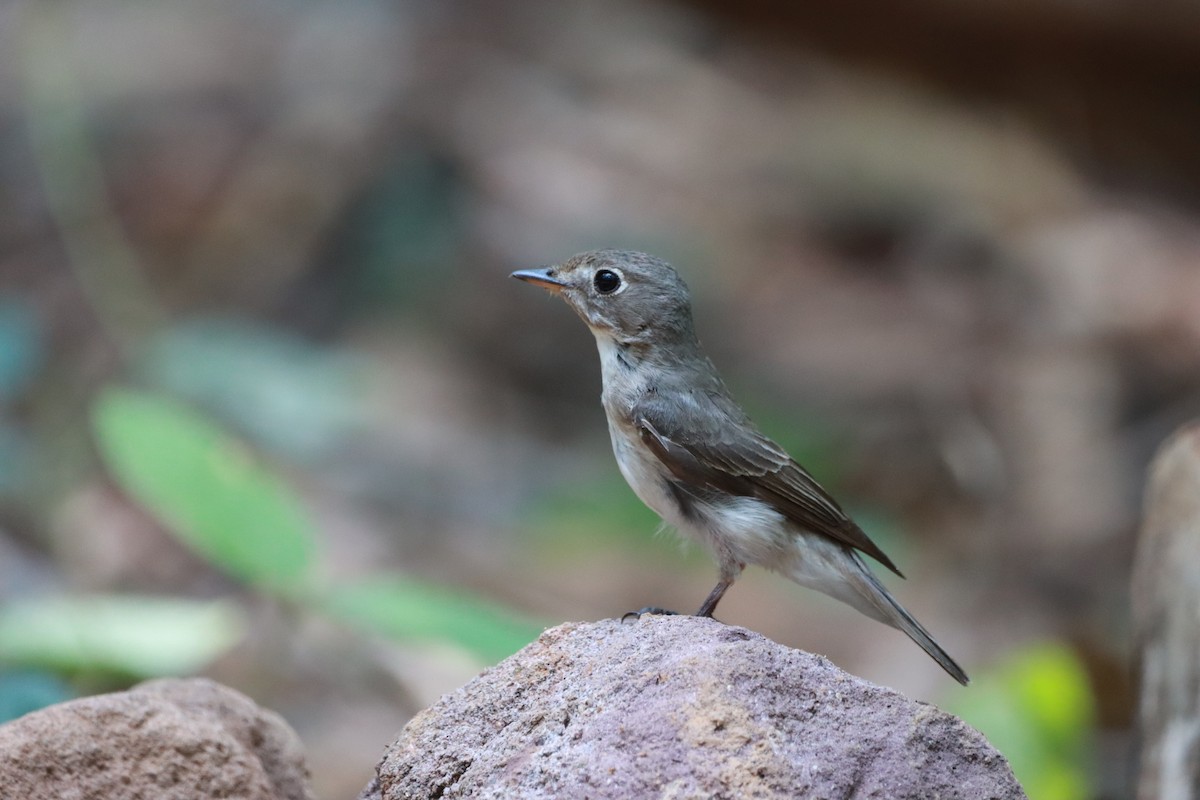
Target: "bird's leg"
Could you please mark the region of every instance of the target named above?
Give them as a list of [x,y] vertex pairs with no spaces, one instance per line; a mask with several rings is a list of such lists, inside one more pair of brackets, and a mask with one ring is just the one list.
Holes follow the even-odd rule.
[[733,579],[722,578],[713,589],[703,603],[695,615],[699,617],[712,617],[716,607],[725,592],[733,583]]
[[716,607],[725,593],[745,567],[744,563],[737,563],[731,567],[722,566],[719,581],[705,600],[695,615],[701,617],[712,617]]
[[[710,593],[694,616],[711,618],[719,602],[725,593],[744,569],[746,564],[738,562],[721,565],[719,582]],[[628,612],[622,616],[621,621],[623,622],[631,618],[637,619],[644,615],[677,615],[677,612],[658,607],[646,607],[636,611]]]

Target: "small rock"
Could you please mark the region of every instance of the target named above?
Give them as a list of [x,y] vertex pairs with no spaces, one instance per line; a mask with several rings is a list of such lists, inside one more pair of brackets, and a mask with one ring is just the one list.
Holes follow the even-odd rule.
[[397,800],[413,798],[577,798],[625,800],[640,798],[888,798],[1007,800],[1025,797],[1007,762],[978,732],[950,714],[848,675],[823,658],[784,647],[748,630],[701,618],[653,616],[630,622],[569,623],[550,630],[522,651],[485,672],[412,719],[389,749],[361,800]]
[[206,679],[150,681],[129,691],[84,698],[45,708],[0,726],[0,797],[29,800],[195,800],[202,797],[229,800],[312,800],[302,750],[297,736],[279,716],[258,706],[243,695]]

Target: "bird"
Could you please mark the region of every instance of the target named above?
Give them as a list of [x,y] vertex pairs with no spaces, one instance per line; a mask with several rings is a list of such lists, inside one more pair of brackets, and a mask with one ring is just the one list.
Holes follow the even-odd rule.
[[[732,396],[696,336],[688,287],[673,267],[662,259],[641,252],[609,249],[582,252],[555,266],[514,271],[512,277],[540,287],[564,300],[591,330],[597,343],[602,373],[602,401],[619,470],[635,494],[668,525],[706,546],[718,566],[718,581],[695,615],[711,618],[720,600],[748,564],[758,565],[843,602],[874,619],[903,631],[957,681],[967,686],[969,676],[884,586],[863,559],[866,555],[903,578],[898,568],[811,474],[757,427]],[[670,613],[656,607],[636,613]]]

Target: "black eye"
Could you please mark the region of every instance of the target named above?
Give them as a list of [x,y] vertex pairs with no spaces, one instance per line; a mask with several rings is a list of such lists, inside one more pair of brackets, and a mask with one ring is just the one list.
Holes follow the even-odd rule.
[[621,285],[621,278],[619,274],[611,270],[604,269],[596,272],[593,279],[593,283],[597,292],[604,295],[610,294],[616,291]]

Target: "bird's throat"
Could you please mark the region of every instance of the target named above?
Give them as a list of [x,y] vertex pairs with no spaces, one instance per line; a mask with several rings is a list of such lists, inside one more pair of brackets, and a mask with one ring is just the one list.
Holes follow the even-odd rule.
[[644,346],[632,343],[619,341],[609,335],[601,334],[596,337],[603,375],[607,380],[610,376],[627,375],[636,372],[644,360]]

